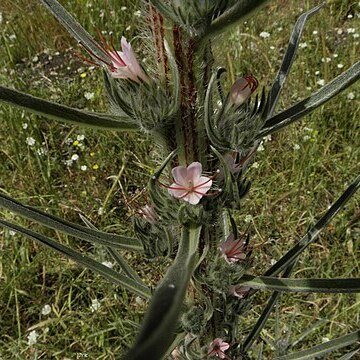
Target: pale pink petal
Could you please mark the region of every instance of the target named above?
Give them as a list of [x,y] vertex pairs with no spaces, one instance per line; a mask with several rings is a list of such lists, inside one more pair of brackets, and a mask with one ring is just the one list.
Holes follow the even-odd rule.
[[237,106],[241,105],[241,104],[245,103],[252,93],[252,91],[249,85],[247,80],[244,78],[239,78],[232,86],[230,92],[230,96],[231,102]]
[[198,162],[192,162],[187,168],[188,175],[188,179],[192,181],[194,185],[196,184],[200,177],[202,172],[202,164]]
[[181,186],[188,187],[189,185],[189,180],[187,174],[188,174],[187,169],[185,166],[178,166],[172,169],[172,174],[174,179],[177,184]]
[[168,190],[169,194],[176,198],[181,198],[186,199],[185,195],[188,193],[188,190],[183,188],[176,183],[173,183]]
[[123,53],[121,57],[122,57],[126,64],[130,67],[131,71],[135,77],[138,77],[147,82],[148,80],[147,76],[146,76],[138,62],[138,61],[132,48],[130,43],[127,42],[125,37],[121,37],[121,45]]
[[184,196],[184,200],[189,202],[189,203],[193,205],[197,205],[200,201],[202,197],[202,195],[192,192],[190,193],[185,198]]
[[212,185],[212,181],[210,178],[203,176],[202,176],[194,183],[194,187],[195,187],[197,192],[202,192],[200,193],[205,194],[208,192]]

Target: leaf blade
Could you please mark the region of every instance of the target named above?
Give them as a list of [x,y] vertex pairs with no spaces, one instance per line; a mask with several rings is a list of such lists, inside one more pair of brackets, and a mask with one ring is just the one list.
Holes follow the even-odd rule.
[[238,283],[244,286],[248,286],[255,289],[268,290],[286,292],[324,293],[360,293],[360,278],[344,278],[322,279],[299,279],[281,278],[261,276],[244,275]]
[[273,133],[278,131],[310,113],[320,106],[324,104],[338,94],[360,79],[360,60],[347,70],[334,79],[328,84],[323,87],[318,91],[309,97],[303,100],[286,110],[272,117],[266,121],[262,130],[257,134],[256,139],[258,140]]
[[36,114],[45,116],[51,119],[77,125],[89,127],[97,129],[102,129],[130,131],[139,130],[139,126],[124,117],[122,118],[114,116],[110,114],[102,113],[90,112],[70,107],[45,100],[19,91],[2,86],[0,86],[0,102],[6,103],[29,111]]
[[140,241],[134,238],[118,235],[105,233],[97,230],[92,229],[73,223],[64,220],[60,218],[37,209],[23,204],[1,193],[0,194],[0,206],[10,211],[28,219],[35,221],[45,226],[67,234],[73,237],[111,247],[132,250],[143,250],[143,248]]
[[176,258],[173,264],[169,269],[154,294],[143,324],[142,329],[134,345],[125,358],[135,360],[160,360],[173,342],[176,335],[175,332],[177,320],[181,311],[182,303],[194,268],[196,264],[197,249],[201,227],[189,228],[184,227],[182,238]]
[[360,330],[354,332],[349,334],[327,342],[316,346],[310,349],[283,356],[276,358],[276,360],[310,360],[346,346],[351,345],[356,342],[360,340]]
[[85,255],[84,255],[54,240],[20,226],[1,219],[0,220],[0,225],[1,225],[22,235],[29,239],[36,241],[48,247],[66,257],[98,273],[114,284],[119,285],[135,294],[147,299],[151,298],[151,292],[149,288],[142,284],[137,283],[136,281],[124,275],[120,274],[106,266]]

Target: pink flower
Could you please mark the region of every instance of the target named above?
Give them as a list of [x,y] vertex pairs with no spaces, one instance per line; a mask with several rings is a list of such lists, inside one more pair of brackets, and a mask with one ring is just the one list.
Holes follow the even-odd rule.
[[230,92],[230,100],[235,106],[239,106],[246,102],[253,92],[256,90],[258,86],[258,82],[256,78],[252,75],[248,75],[244,77],[237,80],[232,86]]
[[130,79],[136,82],[140,82],[140,79],[147,83],[149,80],[145,74],[138,62],[135,55],[130,43],[127,42],[125,37],[121,37],[121,45],[122,51],[108,51],[112,64],[110,68],[113,78]]
[[172,174],[174,179],[174,183],[170,186],[168,188],[169,193],[174,197],[188,202],[193,205],[198,204],[201,199],[209,190],[212,185],[212,179],[208,177],[202,176],[201,177],[202,167],[201,163],[197,162],[194,162],[187,167],[183,166],[178,166],[172,169]]
[[156,223],[158,220],[158,216],[153,207],[152,207],[148,205],[143,206],[145,207],[140,208],[139,212],[143,217],[146,220],[151,223]]
[[245,298],[246,296],[249,292],[251,288],[247,286],[237,285],[230,287],[229,292],[230,294],[241,299]]
[[225,259],[229,264],[232,263],[236,262],[240,260],[245,260],[247,255],[246,254],[246,245],[243,240],[242,238],[234,240],[234,234],[231,233],[228,237],[227,240],[220,244],[220,251],[221,251]]
[[93,61],[85,58],[82,58],[86,61],[98,66],[105,65],[109,70],[114,78],[125,79],[129,79],[138,83],[142,81],[149,82],[149,79],[139,64],[139,63],[132,48],[130,43],[128,43],[125,37],[121,37],[121,45],[122,51],[117,51],[113,43],[112,38],[110,40],[110,46],[106,41],[99,33],[100,39],[100,43],[93,42],[98,51],[97,55],[88,48],[84,47],[94,59]]
[[217,357],[221,359],[225,359],[227,357],[225,353],[226,350],[230,347],[229,343],[228,343],[224,341],[220,338],[217,338],[213,340],[209,346],[207,355],[210,357]]

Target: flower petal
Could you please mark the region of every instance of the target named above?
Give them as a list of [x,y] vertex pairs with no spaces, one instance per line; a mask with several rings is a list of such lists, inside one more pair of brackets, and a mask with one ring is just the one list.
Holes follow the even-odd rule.
[[203,195],[195,193],[196,192],[190,192],[187,196],[183,198],[184,200],[188,202],[192,205],[197,205],[200,201],[203,196]]
[[192,162],[187,168],[188,175],[188,179],[192,181],[194,185],[197,183],[201,175],[202,171],[202,164],[198,162]]
[[185,200],[187,196],[186,195],[188,192],[188,190],[183,188],[176,183],[173,183],[168,189],[169,194],[174,197],[177,198],[182,198]]
[[172,169],[172,173],[175,183],[176,183],[181,186],[183,186],[187,188],[189,185],[189,181],[187,169],[185,166],[178,166]]
[[203,195],[207,193],[211,187],[212,185],[212,181],[209,177],[201,176],[200,177],[197,181],[198,182],[194,182],[194,187],[196,191],[202,193]]

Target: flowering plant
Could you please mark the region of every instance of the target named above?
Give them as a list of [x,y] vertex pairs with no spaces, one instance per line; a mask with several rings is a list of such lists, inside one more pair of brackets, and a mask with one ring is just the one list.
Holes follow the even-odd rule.
[[[289,108],[274,115],[278,101],[296,54],[302,32],[308,18],[318,12],[323,5],[319,5],[300,16],[295,26],[280,69],[269,91],[263,89],[260,95],[253,95],[259,85],[254,75],[245,73],[225,92],[222,79],[226,69],[215,68],[211,47],[212,41],[225,30],[265,4],[266,0],[222,0],[202,1],[152,0],[146,3],[146,11],[152,14],[153,20],[150,31],[159,68],[157,72],[142,68],[130,43],[122,36],[121,52],[111,38],[108,44],[101,36],[97,43],[56,0],[40,0],[86,50],[91,58],[86,60],[103,68],[105,85],[112,113],[87,112],[44,100],[0,86],[0,100],[52,118],[80,125],[119,131],[141,131],[154,137],[163,151],[164,161],[148,182],[149,203],[142,208],[134,220],[134,237],[101,232],[88,222],[83,226],[65,221],[23,204],[4,194],[0,193],[0,206],[19,215],[74,237],[104,246],[113,257],[121,271],[117,271],[48,237],[0,218],[0,225],[51,248],[66,257],[100,274],[110,281],[147,300],[150,304],[139,334],[125,359],[159,359],[172,356],[181,359],[196,359],[216,357],[223,359],[249,359],[251,350],[281,292],[360,292],[360,279],[290,279],[298,258],[360,187],[359,175],[339,198],[296,244],[261,276],[254,276],[247,273],[252,261],[249,234],[239,235],[234,217],[251,185],[245,177],[247,165],[254,157],[262,139],[280,130],[312,112],[359,79],[360,75],[360,61],[355,64],[317,92]],[[149,257],[168,256],[173,262],[154,292],[127,263],[120,250],[144,252]],[[253,295],[260,290],[269,290],[273,292],[259,319],[246,336],[239,334],[239,317],[245,315],[253,300]],[[358,331],[305,351],[283,356],[278,359],[302,359],[315,357],[359,341]],[[173,179],[165,180],[171,172]],[[165,25],[173,30],[165,32]]]

